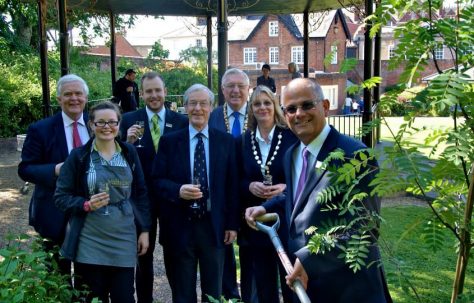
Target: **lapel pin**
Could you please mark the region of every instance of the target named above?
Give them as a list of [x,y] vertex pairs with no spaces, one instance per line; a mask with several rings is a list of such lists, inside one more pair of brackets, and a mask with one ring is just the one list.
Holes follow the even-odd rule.
[[170,123],[166,123],[165,126],[166,127],[172,128],[174,126]]

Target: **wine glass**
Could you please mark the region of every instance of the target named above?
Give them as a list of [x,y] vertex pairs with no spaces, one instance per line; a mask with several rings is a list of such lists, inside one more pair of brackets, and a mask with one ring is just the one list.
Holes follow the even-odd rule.
[[139,141],[137,146],[136,147],[140,148],[144,146],[142,145],[141,144],[141,139],[143,138],[144,132],[144,121],[136,121],[136,123],[134,123],[138,126],[138,130],[137,134],[138,138]]
[[272,175],[268,174],[264,175],[263,181],[263,185],[268,186],[272,186]]
[[[108,194],[109,194],[109,186],[108,182],[99,182],[98,185],[98,193],[102,193],[104,192]],[[107,216],[110,214],[108,206],[109,205],[105,205],[103,215]],[[110,202],[110,196],[109,198],[109,204]]]
[[[200,183],[199,177],[193,177],[192,182],[192,183],[195,187],[200,188],[201,184]],[[196,200],[194,200],[190,207],[194,209],[198,209],[199,207],[198,201]]]

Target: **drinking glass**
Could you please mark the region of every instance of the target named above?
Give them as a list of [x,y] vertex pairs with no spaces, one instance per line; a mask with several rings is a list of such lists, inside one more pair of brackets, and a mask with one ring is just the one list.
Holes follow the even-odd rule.
[[[200,185],[200,181],[198,177],[193,177],[192,182],[192,183],[195,187],[200,188],[201,184]],[[194,209],[200,208],[199,207],[199,205],[197,200],[194,200],[194,201],[191,205],[190,207]]]
[[266,174],[265,176],[264,174],[263,183],[266,186],[272,186],[272,175],[268,174]]
[[[104,192],[108,194],[109,194],[109,186],[108,182],[99,182],[98,185],[98,193],[100,193]],[[109,216],[108,215],[110,214],[109,210],[108,205],[105,205],[103,215]],[[110,202],[110,196],[109,198],[109,204]]]
[[136,123],[135,123],[138,127],[139,129],[137,134],[138,138],[139,141],[137,146],[136,147],[140,148],[144,146],[142,145],[141,144],[141,139],[143,138],[144,132],[144,121],[136,121]]

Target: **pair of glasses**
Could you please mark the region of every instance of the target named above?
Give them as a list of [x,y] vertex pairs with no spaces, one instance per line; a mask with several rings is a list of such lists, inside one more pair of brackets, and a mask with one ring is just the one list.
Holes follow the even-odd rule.
[[320,101],[308,100],[307,101],[303,101],[300,105],[291,105],[284,107],[282,107],[282,112],[283,110],[284,114],[291,115],[295,114],[297,112],[298,108],[301,108],[302,111],[309,111],[315,108],[318,102]]
[[262,101],[264,102],[258,101],[254,101],[253,103],[252,101],[252,105],[257,108],[260,107],[272,107],[273,105],[274,104],[270,101]]
[[190,101],[192,102],[188,102],[187,105],[192,108],[194,108],[198,106],[198,105],[202,108],[206,108],[210,106],[210,102],[206,102],[202,101],[204,102]]
[[114,127],[118,126],[119,122],[119,121],[112,120],[110,121],[100,121],[94,122],[94,125],[97,127],[105,127],[107,125],[111,126],[109,127]]
[[237,83],[228,83],[223,85],[224,87],[224,88],[228,89],[232,89],[237,86],[238,89],[241,90],[248,88],[248,85],[247,84]]

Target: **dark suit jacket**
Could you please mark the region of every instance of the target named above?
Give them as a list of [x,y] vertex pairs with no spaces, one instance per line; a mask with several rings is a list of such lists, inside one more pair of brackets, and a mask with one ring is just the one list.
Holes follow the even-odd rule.
[[[145,178],[150,200],[152,207],[152,211],[156,211],[156,200],[154,197],[154,190],[151,176],[152,166],[156,154],[153,143],[149,126],[147,113],[145,107],[136,111],[130,112],[123,115],[120,125],[120,132],[122,141],[126,141],[127,137],[127,130],[138,121],[145,121],[145,129],[143,137],[141,140],[142,148],[137,148],[138,153]],[[187,117],[183,115],[170,110],[166,108],[165,117],[165,126],[163,131],[163,135],[167,134],[171,132],[185,128],[188,126],[188,121]],[[138,139],[133,145],[138,145]]]
[[[329,185],[329,177],[325,171],[318,175],[314,169],[310,170],[306,184],[300,199],[293,209],[292,156],[294,151],[300,143],[298,142],[285,153],[284,165],[287,187],[286,201],[282,199],[272,199],[263,205],[269,212],[285,207],[285,218],[289,231],[288,245],[290,254],[299,258],[309,276],[308,291],[312,302],[390,302],[390,297],[385,291],[386,284],[381,269],[375,263],[369,268],[364,268],[355,275],[338,255],[342,252],[336,248],[325,254],[311,254],[305,246],[311,236],[304,233],[307,228],[313,226],[320,227],[329,220],[340,219],[336,212],[321,211],[320,206],[315,202],[317,194]],[[348,157],[355,151],[366,147],[360,142],[340,134],[332,127],[330,132],[317,158],[318,161],[323,161],[331,151],[341,148]],[[379,261],[380,255],[377,245],[372,245],[369,250],[367,264],[373,261]],[[366,199],[365,204],[368,209],[380,212],[380,201],[376,199]],[[364,189],[371,180],[367,180],[365,184],[360,184]]]
[[[246,208],[254,206],[260,205],[266,200],[255,196],[249,190],[249,186],[253,181],[262,182],[263,176],[260,167],[256,160],[252,147],[250,129],[238,140],[238,146],[237,150],[240,157],[238,162],[241,169],[240,186],[240,198],[241,214],[243,215]],[[294,134],[288,129],[284,129],[276,126],[274,132],[268,158],[275,154],[275,158],[270,167],[270,172],[273,184],[286,183],[283,165],[283,158],[285,153],[288,148],[298,141]],[[243,222],[239,233],[238,240],[239,245],[265,246],[269,247],[273,246],[269,238],[266,234],[251,229],[248,225]],[[281,144],[279,146],[279,150],[274,154],[278,141],[278,134],[282,134]],[[260,159],[262,158],[258,143],[255,141],[255,147]]]
[[210,115],[208,124],[210,128],[214,128],[222,132],[223,132],[227,133],[228,131],[226,127],[223,112],[223,106],[227,106],[224,104],[214,109]]
[[266,86],[271,89],[271,90],[274,94],[276,91],[276,87],[274,78],[268,77],[268,79],[264,79],[266,78],[262,75],[257,78],[257,87],[258,85],[262,85]]
[[[49,238],[61,244],[64,234],[67,220],[63,212],[54,205],[53,196],[56,186],[55,166],[59,163],[64,162],[68,156],[68,150],[67,143],[61,111],[53,116],[39,121],[31,125],[28,129],[26,139],[23,146],[21,157],[21,161],[18,168],[18,174],[23,180],[35,184],[35,188],[30,202],[29,211],[29,224],[43,237]],[[84,120],[87,124],[87,118],[84,114]]]
[[[191,179],[190,158],[189,143],[190,145],[189,129],[187,128],[162,136],[157,156],[153,166],[152,176],[158,199],[159,207],[159,240],[162,245],[168,245],[171,249],[178,250],[185,248],[190,240],[193,223],[188,220],[188,207],[191,202],[180,198],[179,193],[180,187],[184,184],[190,184]],[[235,157],[235,142],[231,135],[209,128],[209,189],[211,205],[211,210],[210,214],[213,228],[213,233],[212,237],[216,247],[224,247],[224,230],[238,230],[239,225],[238,204],[238,184]]]

